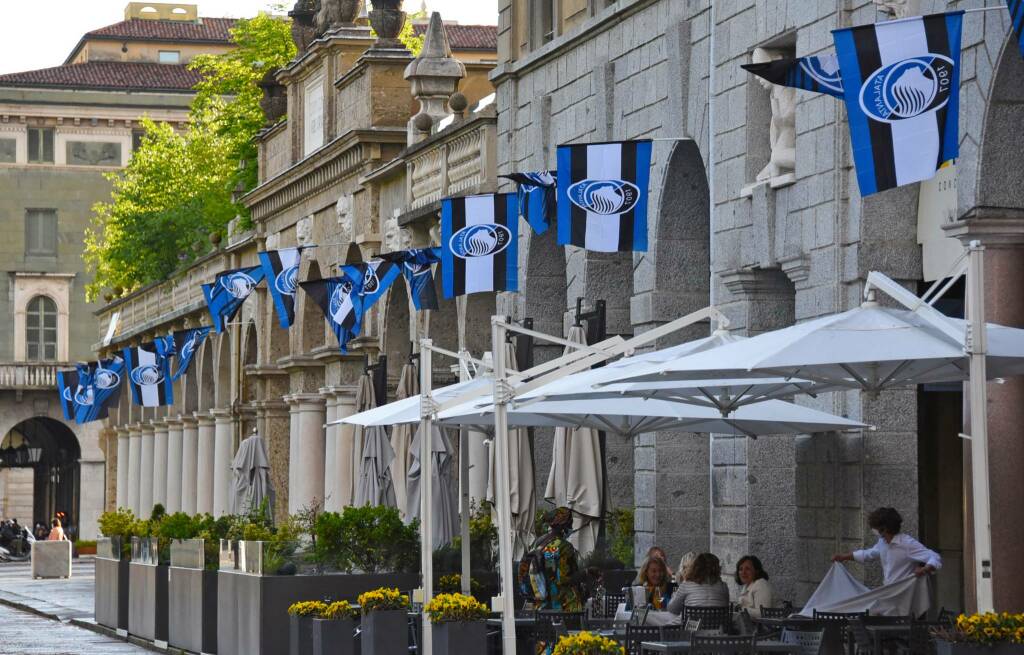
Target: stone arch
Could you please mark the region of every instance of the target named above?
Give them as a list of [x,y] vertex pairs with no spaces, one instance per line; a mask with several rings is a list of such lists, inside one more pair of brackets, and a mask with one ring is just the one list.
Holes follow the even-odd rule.
[[[307,293],[299,293],[296,298],[296,324],[293,330],[295,340],[292,350],[293,355],[307,353],[326,344],[326,323],[322,311]],[[318,261],[310,259],[306,267],[306,273],[299,278],[305,280],[315,280],[323,278]]]
[[248,375],[248,370],[258,364],[258,336],[255,321],[250,321],[244,326],[243,340],[242,361],[243,369],[242,373],[243,387],[243,402],[250,402],[258,399],[258,387],[256,379]]
[[221,408],[228,408],[231,403],[231,384],[232,346],[230,337],[228,333],[222,333],[215,341],[215,362],[213,371],[215,382],[214,386],[216,407]]
[[199,409],[199,382],[198,369],[200,353],[195,353],[196,360],[192,362],[187,373],[180,378],[183,382],[183,393],[180,408],[183,415],[190,416]]
[[382,349],[388,359],[388,377],[397,380],[403,365],[408,359],[410,348],[410,303],[404,280],[397,280],[387,292],[383,303],[384,311],[383,322]]
[[199,412],[214,408],[215,379],[214,372],[214,359],[213,355],[215,335],[210,334],[204,342],[198,355],[198,368],[196,372],[199,394]]

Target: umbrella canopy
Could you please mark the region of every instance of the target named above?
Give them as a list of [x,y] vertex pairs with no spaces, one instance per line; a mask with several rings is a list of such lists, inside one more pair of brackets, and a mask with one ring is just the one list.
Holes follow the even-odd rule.
[[[596,545],[602,511],[604,479],[599,431],[589,427],[571,428],[558,426],[555,430],[551,466],[545,490],[545,497],[557,507],[566,506],[573,511],[573,532],[570,540],[579,552],[584,555],[593,551]],[[575,325],[570,328],[566,338],[575,343],[586,344],[586,334],[583,326]],[[566,346],[562,354],[568,354],[576,349]]]
[[[433,549],[450,543],[459,530],[458,514],[452,468],[453,450],[450,441],[444,431],[435,425],[432,429],[431,454],[433,459],[432,474],[432,503],[431,518],[433,538]],[[422,431],[417,428],[411,447],[413,461],[408,473],[407,517],[409,521],[420,517],[420,486],[421,470],[419,454]]]
[[[395,504],[404,518],[408,511],[407,496],[407,475],[412,462],[411,444],[413,437],[413,428],[408,424],[403,423],[393,426],[391,436],[391,446],[394,453],[394,459],[391,464],[391,477],[395,494]],[[407,363],[402,367],[396,392],[396,400],[402,400],[418,395],[418,376],[417,367],[411,363]]]
[[229,512],[237,515],[250,513],[267,500],[268,513],[272,512],[274,501],[274,492],[270,477],[270,465],[264,440],[255,431],[251,436],[242,441],[232,462],[233,481],[232,492],[229,497]]
[[[616,381],[621,382],[660,382],[716,378],[767,376],[804,379],[813,383],[810,390],[840,386],[875,392],[908,385],[966,380],[969,376],[969,365],[962,338],[956,342],[913,312],[879,306],[869,300],[855,309],[792,326],[675,360],[651,364],[644,369],[633,370]],[[1000,377],[1024,373],[1024,330],[988,324],[988,377]],[[965,331],[964,320],[947,319],[958,331]]]
[[[421,395],[418,394],[371,409],[357,407],[357,413],[333,422],[366,427],[376,425],[395,425],[418,422],[420,418]],[[482,386],[488,389],[493,389],[493,379],[485,377],[473,379],[433,390],[432,397],[436,403],[441,404],[462,394]]]
[[[353,450],[354,465],[357,469],[354,501],[356,506],[373,505],[395,506],[395,496],[392,483],[390,467],[396,456],[383,426],[357,427]],[[369,373],[363,373],[357,391],[357,406],[361,403],[371,408],[376,406],[376,400],[373,384]]]

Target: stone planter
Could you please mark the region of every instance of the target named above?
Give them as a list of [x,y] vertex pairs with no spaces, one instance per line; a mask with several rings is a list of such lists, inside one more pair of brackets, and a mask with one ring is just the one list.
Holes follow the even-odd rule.
[[1004,642],[988,646],[971,643],[955,643],[936,638],[936,655],[1024,655],[1024,644],[1017,644]]
[[305,655],[313,651],[313,624],[314,618],[310,616],[289,615],[289,655]]
[[313,620],[312,655],[359,655],[359,649],[355,637],[355,632],[358,622],[352,619],[328,620],[318,618]]
[[365,613],[362,617],[361,650],[365,655],[389,655],[395,653],[405,653],[408,649],[408,613],[406,609],[400,610],[382,610]]
[[161,646],[166,646],[168,635],[168,566],[159,564],[156,539],[132,537],[132,560],[129,565],[129,594],[128,633],[156,643]]
[[444,622],[434,623],[432,627],[432,636],[433,654],[438,655],[464,655],[468,653],[481,653],[486,652],[486,621],[473,621],[471,622]]
[[401,0],[372,0],[373,9],[368,13],[371,26],[379,37],[373,48],[405,48],[397,38],[406,22],[406,13],[401,10]]
[[171,544],[171,564],[168,574],[168,642],[171,646],[193,652],[216,653],[217,621],[217,572],[205,570],[204,539],[176,540]]
[[71,578],[72,542],[63,540],[61,541],[34,541],[31,546],[31,574],[33,579],[42,578]]
[[122,558],[121,537],[103,538],[98,540],[95,562],[94,610],[97,623],[117,631],[123,636],[127,634],[128,626],[129,596],[129,560]]

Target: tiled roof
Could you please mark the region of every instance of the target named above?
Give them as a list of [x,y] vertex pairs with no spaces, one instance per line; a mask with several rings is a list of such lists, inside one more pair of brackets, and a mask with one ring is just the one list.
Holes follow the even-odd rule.
[[189,70],[183,65],[135,62],[95,61],[77,64],[68,64],[51,68],[0,75],[0,87],[86,88],[93,89],[184,92],[190,90],[200,78],[199,74]]
[[148,19],[132,19],[123,21],[88,32],[83,36],[83,40],[94,39],[105,39],[176,41],[217,42],[230,43],[230,29],[237,21],[231,18],[200,18],[198,22]]
[[[454,50],[497,50],[497,27],[492,25],[467,25],[449,24],[445,25],[450,47]],[[415,36],[422,36],[427,30],[427,24],[413,24]]]

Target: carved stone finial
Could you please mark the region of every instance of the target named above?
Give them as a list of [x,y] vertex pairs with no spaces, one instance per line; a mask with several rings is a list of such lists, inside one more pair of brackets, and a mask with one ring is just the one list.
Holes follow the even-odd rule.
[[[769,91],[771,107],[770,135],[770,158],[768,164],[756,175],[756,180],[769,182],[778,181],[785,176],[795,174],[795,124],[796,92],[794,88],[773,84],[757,77],[759,83]],[[777,51],[758,48],[752,54],[752,63],[765,63],[781,58],[783,54]]]
[[405,49],[398,37],[406,21],[406,14],[401,8],[403,0],[371,0],[373,8],[369,13],[370,25],[379,37],[373,47],[377,49],[385,48]]
[[260,101],[260,107],[265,117],[267,126],[276,124],[287,112],[287,88],[278,82],[275,76],[277,70],[269,70],[260,81],[259,85],[263,91],[263,95]]
[[420,110],[411,120],[408,141],[410,145],[423,138],[421,124],[426,124],[426,120],[419,117],[425,116],[429,119],[431,125],[447,116],[449,98],[456,92],[459,82],[466,75],[465,66],[453,57],[440,14],[435,11],[431,16],[425,35],[424,45],[420,55],[407,66],[403,76],[410,81],[412,95],[420,102]]
[[460,117],[462,117],[468,106],[468,99],[462,92],[455,92],[450,97],[448,105],[452,112]]

